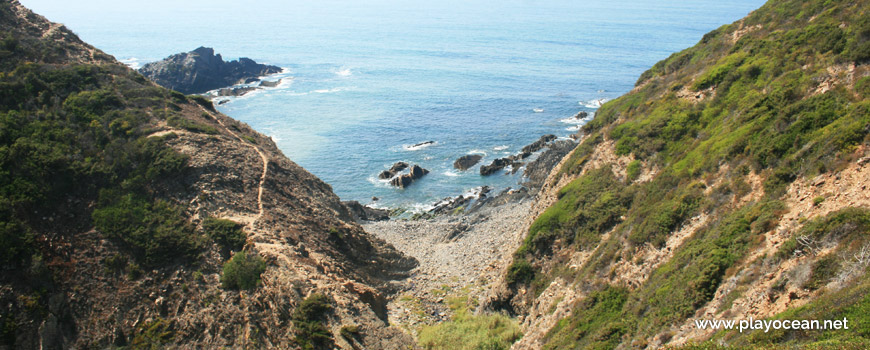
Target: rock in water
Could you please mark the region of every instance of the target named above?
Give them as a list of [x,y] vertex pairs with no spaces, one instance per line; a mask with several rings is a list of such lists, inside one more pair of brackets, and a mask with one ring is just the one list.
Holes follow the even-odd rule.
[[259,86],[264,87],[277,87],[282,81],[282,79],[278,79],[277,81],[261,81],[259,85]]
[[522,148],[522,153],[532,153],[537,151],[545,147],[547,143],[558,138],[554,135],[551,134],[543,136],[538,140],[533,143],[526,146]]
[[420,178],[429,173],[429,171],[417,165],[411,166],[410,173],[412,180],[415,180]]
[[201,47],[189,52],[172,55],[163,60],[146,64],[138,71],[161,86],[187,94],[202,93],[207,91],[250,81],[255,81],[257,77],[281,72],[281,67],[259,64],[248,58],[241,58],[236,61],[225,62],[219,54],[215,54],[212,48]]
[[393,178],[390,183],[394,186],[401,188],[405,188],[413,182],[413,179],[410,174],[403,174],[403,175],[396,177]]
[[507,158],[499,158],[495,160],[489,165],[485,165],[481,166],[480,170],[480,174],[484,176],[490,175],[500,170],[513,163],[511,159]]
[[382,171],[378,176],[379,178],[384,180],[392,178],[402,171],[408,167],[408,163],[402,162],[397,162],[388,170]]
[[463,171],[468,169],[475,165],[482,159],[482,155],[466,155],[461,157],[454,162],[454,168],[458,169]]

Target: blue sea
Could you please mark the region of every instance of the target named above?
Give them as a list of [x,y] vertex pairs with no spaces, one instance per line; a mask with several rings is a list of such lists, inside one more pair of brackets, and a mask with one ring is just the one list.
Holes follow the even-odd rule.
[[[380,206],[421,207],[448,196],[454,196],[486,184],[497,190],[518,186],[521,174],[480,177],[477,166],[465,172],[453,170],[452,161],[465,154],[483,154],[482,164],[513,153],[547,133],[565,137],[576,132],[578,124],[566,120],[580,111],[594,113],[598,103],[628,93],[639,75],[656,62],[698,42],[704,33],[741,18],[764,3],[760,0],[707,0],[685,1],[663,0],[498,0],[393,0],[245,1],[199,0],[146,2],[93,0],[62,2],[54,0],[20,0],[25,5],[53,21],[64,23],[83,39],[133,67],[202,46],[212,47],[226,59],[245,57],[286,68],[285,73],[267,79],[284,78],[278,87],[258,91],[219,105],[219,110],[272,137],[284,154],[331,185],[340,198],[370,203],[375,195]],[[399,160],[420,165],[432,172],[406,189],[396,189],[377,179],[377,174]],[[433,146],[418,148],[408,147],[424,141],[435,141]]]

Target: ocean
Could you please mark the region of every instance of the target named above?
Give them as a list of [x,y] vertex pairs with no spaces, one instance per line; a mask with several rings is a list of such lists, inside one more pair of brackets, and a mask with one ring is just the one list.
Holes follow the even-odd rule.
[[[547,133],[565,137],[577,132],[578,123],[569,118],[582,110],[593,114],[599,102],[613,99],[630,90],[641,73],[670,54],[695,44],[704,33],[740,18],[764,3],[759,0],[718,1],[624,0],[556,1],[552,0],[462,1],[379,0],[265,1],[252,2],[212,0],[135,2],[96,0],[61,2],[50,0],[20,0],[26,6],[54,21],[64,23],[84,40],[134,67],[201,46],[212,47],[226,59],[245,57],[286,68],[286,72],[266,79],[284,78],[279,86],[251,93],[218,106],[220,111],[272,137],[285,155],[331,185],[341,199],[372,203],[372,196],[380,198],[377,206],[423,208],[444,197],[457,195],[485,185],[496,189],[517,188],[522,175],[501,173],[480,177],[477,166],[464,172],[453,169],[453,160],[467,154],[482,154],[482,165],[513,153]],[[398,160],[420,165],[432,172],[405,189],[397,189],[376,177]],[[426,141],[435,141],[431,146],[416,148],[409,146]]]

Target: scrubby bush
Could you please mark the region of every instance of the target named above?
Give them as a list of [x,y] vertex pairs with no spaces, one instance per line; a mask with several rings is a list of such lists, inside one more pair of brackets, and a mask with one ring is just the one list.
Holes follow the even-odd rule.
[[243,225],[240,224],[231,220],[210,217],[203,220],[202,225],[204,232],[217,243],[226,249],[237,251],[241,250],[244,246],[246,242],[246,235],[243,229]]
[[454,314],[449,321],[432,326],[425,326],[419,331],[418,342],[422,348],[429,350],[442,349],[469,349],[506,350],[522,336],[516,321],[503,314],[492,314],[474,315],[466,303],[466,298],[462,297],[448,298],[448,305]]
[[227,289],[235,289],[248,290],[256,287],[261,283],[260,276],[266,269],[266,264],[259,255],[255,254],[248,255],[243,251],[237,253],[227,262],[223,265],[223,272],[220,279],[222,288]]
[[295,330],[294,342],[303,349],[324,349],[329,348],[333,341],[332,335],[324,322],[328,312],[332,309],[329,299],[324,295],[319,293],[315,293],[303,300],[300,304],[293,312],[291,316]]

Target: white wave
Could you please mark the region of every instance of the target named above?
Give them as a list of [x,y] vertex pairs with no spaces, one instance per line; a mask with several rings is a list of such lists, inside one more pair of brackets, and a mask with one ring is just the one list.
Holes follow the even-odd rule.
[[500,151],[508,149],[511,146],[505,145],[500,145],[502,146],[497,146],[493,148],[493,150],[498,151]]
[[425,142],[424,142],[412,145],[404,145],[401,147],[405,150],[410,151],[415,151],[429,147],[434,145],[438,143],[434,141],[427,141]]
[[545,111],[543,108],[533,108],[533,112],[537,113],[541,113]]
[[575,124],[580,125],[578,124],[583,124],[587,121],[584,119],[579,119],[571,117],[569,118],[560,119],[559,121],[566,124]]
[[339,76],[346,77],[350,76],[352,75],[352,71],[348,68],[342,67],[342,68],[336,71],[335,74]]
[[120,62],[124,64],[133,69],[137,69],[140,67],[140,63],[138,58],[134,57],[130,57],[130,58],[120,60]]
[[600,106],[609,100],[610,99],[603,98],[599,98],[601,99],[597,99],[589,101],[580,101],[579,104],[584,106],[588,108],[593,108],[598,109],[596,108],[602,107]]
[[487,156],[487,152],[483,150],[475,149],[472,150],[467,153],[470,154],[481,154],[479,155]]
[[311,93],[331,93],[340,92],[346,90],[346,89],[342,87],[337,87],[339,88],[323,89],[319,89],[311,91]]
[[276,89],[285,89],[292,85],[296,77],[290,76],[287,77],[281,78],[281,80]]
[[460,176],[460,174],[453,170],[448,170],[443,173],[443,174],[449,177],[456,177]]
[[581,125],[576,125],[566,128],[565,130],[574,132],[575,131],[579,131],[581,129]]

